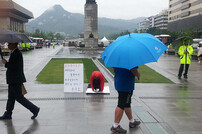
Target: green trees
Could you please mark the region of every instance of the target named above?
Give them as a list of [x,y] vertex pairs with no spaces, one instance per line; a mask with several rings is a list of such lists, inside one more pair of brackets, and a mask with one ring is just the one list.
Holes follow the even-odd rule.
[[[190,44],[193,43],[193,39],[196,38],[202,38],[202,28],[196,29],[184,29],[179,31],[173,32],[175,31],[171,31],[159,29],[154,27],[155,28],[151,28],[147,29],[146,33],[151,33],[149,34],[156,35],[167,34],[171,36],[172,37],[168,38],[168,42],[173,44],[173,48],[178,49],[181,44],[182,46],[182,44],[185,39],[188,40],[189,40]],[[109,39],[114,40],[120,36],[124,35],[129,33],[129,31],[124,31],[126,32],[116,33],[109,36],[108,37]],[[139,32],[136,30],[133,32],[135,33]],[[139,31],[141,33],[144,31]]]
[[[121,36],[131,33],[127,30],[126,31],[119,33],[115,33],[109,36],[108,35],[108,39],[113,40],[117,39],[120,35]],[[134,33],[137,33],[139,31],[135,30]]]
[[34,33],[28,33],[28,35],[32,37],[36,37],[45,39],[54,40],[52,39],[62,40],[66,38],[59,33],[55,34],[51,32],[45,32],[38,29],[36,29]]

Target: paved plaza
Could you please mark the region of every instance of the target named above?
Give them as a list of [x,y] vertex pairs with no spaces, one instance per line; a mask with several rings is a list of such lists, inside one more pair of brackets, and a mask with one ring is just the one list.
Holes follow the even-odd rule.
[[[36,78],[39,73],[52,58],[88,58],[93,53],[85,54],[80,51],[78,52],[73,48],[58,46],[55,48],[45,48],[39,49],[29,52],[23,53],[24,59],[24,65],[25,75],[28,82],[24,84],[28,90],[27,98],[41,108],[39,115],[34,121],[29,118],[33,115],[18,103],[17,102],[13,114],[13,119],[10,121],[0,121],[0,134],[110,134],[110,127],[112,126],[114,118],[114,110],[117,104],[117,94],[113,85],[113,80],[105,84],[110,87],[111,95],[87,95],[84,93],[63,93],[63,84],[40,84],[35,81]],[[178,80],[177,76],[179,65],[179,58],[175,56],[162,55],[158,62],[159,63],[150,63],[148,66],[170,79],[176,84],[136,84],[134,94],[132,98],[132,107],[134,116],[142,122],[140,126],[134,129],[129,129],[127,117],[124,115],[120,125],[127,130],[129,134],[202,134],[202,86],[202,64],[198,64],[197,61],[193,61],[190,67],[188,80]],[[5,111],[7,96],[7,87],[5,79],[5,72],[6,70],[0,62],[0,115]],[[93,57],[99,57],[101,52],[97,52]],[[87,87],[87,84],[84,85],[84,91]]]

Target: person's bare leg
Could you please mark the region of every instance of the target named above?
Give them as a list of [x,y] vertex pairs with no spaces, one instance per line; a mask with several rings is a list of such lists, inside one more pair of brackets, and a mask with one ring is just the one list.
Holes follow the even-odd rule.
[[116,107],[115,112],[115,118],[114,122],[116,123],[120,123],[121,120],[124,112],[124,110],[118,107]]
[[112,125],[111,130],[113,133],[117,133],[126,134],[127,132],[127,130],[123,129],[119,124],[122,118],[124,112],[125,111],[117,106],[115,110],[115,117],[113,127]]
[[124,108],[124,110],[129,120],[132,120],[133,119],[132,112],[131,108]]
[[140,121],[136,120],[135,121],[132,115],[132,109],[130,108],[124,108],[124,110],[129,120],[129,126],[130,128],[134,128],[139,125],[140,125]]

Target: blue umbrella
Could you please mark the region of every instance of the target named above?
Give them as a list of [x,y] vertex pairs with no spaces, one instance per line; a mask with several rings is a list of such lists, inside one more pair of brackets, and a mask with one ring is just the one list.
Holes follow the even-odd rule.
[[101,56],[106,67],[116,67],[130,69],[140,65],[152,62],[156,62],[159,58],[168,48],[158,39],[152,35],[150,34],[145,33],[141,34],[133,33],[131,34],[122,36],[118,38],[105,49]]

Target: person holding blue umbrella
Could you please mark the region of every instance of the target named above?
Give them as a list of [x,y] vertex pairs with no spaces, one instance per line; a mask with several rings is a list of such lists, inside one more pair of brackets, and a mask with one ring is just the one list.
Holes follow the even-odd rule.
[[114,79],[115,87],[118,93],[118,104],[115,110],[115,117],[113,126],[111,127],[111,131],[114,133],[127,133],[127,130],[123,129],[119,124],[121,120],[124,113],[126,114],[129,120],[129,126],[130,128],[134,128],[140,125],[140,121],[134,119],[132,115],[131,102],[131,98],[133,94],[135,77],[139,78],[140,80],[140,74],[138,71],[138,66],[141,65],[152,62],[156,62],[159,58],[168,48],[158,39],[152,35],[147,33],[139,34],[134,33],[128,35],[122,36],[116,39],[113,43],[108,46],[102,54],[101,57],[106,67],[113,67],[115,75]]
[[122,128],[119,124],[123,115],[124,111],[125,112],[129,120],[129,126],[130,128],[134,128],[139,125],[140,125],[140,121],[134,119],[132,115],[131,104],[131,98],[133,94],[134,87],[135,75],[138,79],[139,81],[140,77],[140,73],[138,71],[138,67],[136,67],[130,70],[122,68],[116,68],[118,67],[114,68],[115,76],[115,87],[118,93],[118,105],[115,110],[115,118],[113,126],[111,127],[111,131],[115,133],[126,133],[127,131]]

